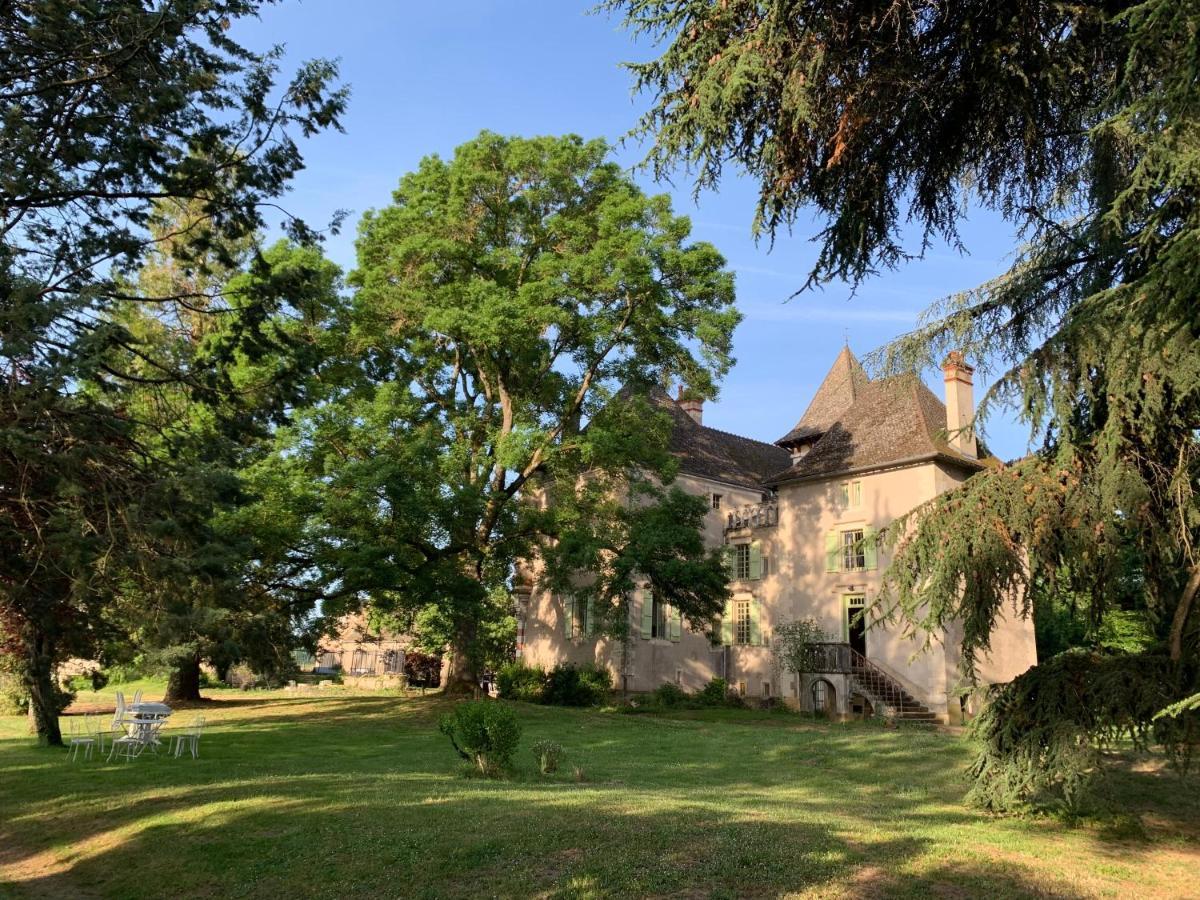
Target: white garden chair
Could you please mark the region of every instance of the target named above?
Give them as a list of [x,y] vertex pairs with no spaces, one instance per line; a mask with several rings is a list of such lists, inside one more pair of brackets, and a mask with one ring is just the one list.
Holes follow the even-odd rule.
[[108,760],[118,757],[128,760],[136,758],[147,748],[157,753],[160,742],[158,735],[166,719],[159,718],[148,720],[134,717],[123,722],[127,732],[124,736],[114,739]]
[[175,757],[179,758],[186,747],[194,758],[198,758],[199,741],[205,724],[205,717],[199,717],[185,730],[175,735],[174,734],[172,752]]
[[87,719],[91,717],[86,717],[82,724],[77,717],[70,717],[69,722],[69,756],[72,761],[77,761],[81,747],[84,752],[84,760],[90,760],[97,739],[89,733]]
[[143,693],[142,689],[138,689],[135,693],[133,697],[132,701],[130,705],[136,707],[141,701]]

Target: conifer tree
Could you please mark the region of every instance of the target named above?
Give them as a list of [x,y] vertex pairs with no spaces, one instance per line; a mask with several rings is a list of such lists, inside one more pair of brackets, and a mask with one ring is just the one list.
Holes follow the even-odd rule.
[[[961,350],[999,376],[979,408],[981,422],[998,403],[1014,403],[1031,426],[1038,452],[1015,464],[979,475],[900,520],[890,534],[897,548],[881,602],[913,624],[930,628],[961,621],[968,664],[986,648],[999,611],[1015,595],[1028,616],[1031,584],[1067,578],[1097,622],[1113,603],[1123,566],[1139,569],[1159,642],[1143,653],[1085,654],[1039,666],[1002,691],[978,727],[985,749],[976,770],[976,799],[1001,809],[1076,782],[1096,757],[1073,749],[1122,732],[1184,752],[1200,729],[1193,705],[1181,701],[1155,719],[1154,712],[1200,689],[1200,443],[1200,90],[1200,4],[1193,0],[995,3],[882,0],[851,4],[812,0],[610,0],[631,28],[666,42],[659,58],[631,66],[639,86],[654,98],[640,131],[654,138],[648,164],[662,173],[684,163],[709,187],[732,162],[757,178],[761,193],[754,226],[767,235],[813,209],[823,218],[817,259],[806,287],[844,278],[852,283],[898,265],[939,238],[957,246],[966,197],[1001,212],[1020,231],[1022,244],[1010,270],[933,308],[916,330],[883,350],[873,361],[885,372],[937,365],[948,350]],[[911,221],[923,231],[919,247],[906,248],[900,228]],[[1073,692],[1082,678],[1096,689]]]
[[[168,197],[195,204],[207,228],[172,239],[201,250],[210,236],[234,244],[265,226],[264,212],[283,192],[302,162],[294,136],[336,126],[347,96],[333,84],[337,69],[323,60],[305,64],[286,85],[278,85],[278,49],[255,54],[230,38],[230,25],[261,8],[255,0],[175,0],[168,2],[56,0],[20,0],[0,6],[0,386],[0,606],[7,653],[18,659],[41,741],[61,744],[52,685],[54,667],[66,652],[85,652],[101,608],[113,597],[114,572],[131,570],[157,537],[157,525],[170,521],[175,497],[163,478],[163,460],[143,445],[127,399],[134,384],[181,382],[193,397],[215,407],[231,397],[228,363],[238,352],[254,356],[273,344],[267,322],[280,303],[280,283],[261,268],[249,302],[207,355],[185,368],[140,342],[113,312],[124,303],[162,304],[186,299],[130,294],[129,279],[161,236],[150,227],[156,204]],[[217,418],[231,432],[245,424],[234,405]],[[292,220],[288,231],[302,241],[316,238],[303,222]],[[135,357],[147,368],[137,373],[126,363]]]

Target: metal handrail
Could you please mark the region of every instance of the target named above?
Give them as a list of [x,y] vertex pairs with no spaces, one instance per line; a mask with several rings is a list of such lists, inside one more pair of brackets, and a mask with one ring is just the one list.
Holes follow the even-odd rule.
[[893,677],[847,643],[835,642],[817,642],[809,645],[810,670],[812,674],[842,674],[863,676],[868,674],[880,683],[887,686],[894,697],[881,697],[877,698],[902,712],[908,709],[916,710],[926,708],[916,698],[906,699],[911,697],[906,688]]

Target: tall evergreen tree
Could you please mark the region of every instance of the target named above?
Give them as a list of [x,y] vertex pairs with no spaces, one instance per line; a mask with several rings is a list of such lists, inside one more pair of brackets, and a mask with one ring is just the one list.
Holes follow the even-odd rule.
[[[188,370],[157,356],[111,313],[118,304],[185,300],[129,294],[128,279],[161,236],[149,229],[156,202],[171,197],[194,203],[207,228],[171,238],[181,245],[217,237],[232,245],[264,226],[263,211],[279,197],[302,162],[292,135],[336,126],[346,95],[332,86],[336,68],[323,61],[306,64],[286,86],[276,88],[278,49],[257,55],[231,40],[229,26],[262,6],[250,0],[180,0],[171,2],[22,0],[0,6],[0,107],[4,138],[0,143],[0,366],[4,387],[0,440],[0,606],[9,652],[18,656],[31,695],[40,740],[61,744],[50,678],[57,660],[84,639],[116,565],[151,545],[148,523],[169,520],[174,498],[162,482],[160,462],[141,444],[126,401],[132,384],[179,381],[214,407],[231,395],[227,363],[235,353],[256,354],[272,344],[265,323],[280,303],[279,283],[262,271],[236,327]],[[289,223],[292,234],[307,241],[315,236],[301,222]],[[222,427],[239,428],[243,421],[235,414],[221,417]],[[139,358],[148,370],[135,374],[124,362]]]
[[1032,670],[999,697],[978,729],[986,748],[975,771],[980,802],[1005,808],[1047,787],[1067,785],[1096,759],[1075,749],[1118,732],[1185,750],[1200,725],[1186,703],[1155,719],[1154,711],[1200,688],[1200,504],[1196,492],[1200,475],[1200,90],[1200,4],[1194,0],[992,3],[883,0],[849,5],[821,0],[611,0],[632,28],[666,40],[661,57],[631,68],[655,100],[641,128],[654,139],[649,163],[662,172],[682,162],[694,166],[701,185],[715,184],[728,161],[744,167],[761,185],[756,227],[769,234],[808,208],[825,217],[809,286],[835,279],[859,280],[909,259],[900,227],[911,220],[923,229],[921,249],[939,237],[956,245],[966,196],[1003,213],[1021,232],[1023,245],[1011,270],[932,309],[921,326],[875,359],[885,371],[922,367],[960,349],[1000,375],[980,407],[982,417],[998,402],[1015,402],[1040,440],[1039,452],[1015,465],[983,474],[913,513],[891,532],[898,548],[882,600],[895,612],[927,628],[962,621],[968,662],[986,647],[998,613],[1012,595],[1028,598],[1031,584],[1067,577],[1096,622],[1116,603],[1124,566],[1139,570],[1160,643],[1143,654],[1089,655]]

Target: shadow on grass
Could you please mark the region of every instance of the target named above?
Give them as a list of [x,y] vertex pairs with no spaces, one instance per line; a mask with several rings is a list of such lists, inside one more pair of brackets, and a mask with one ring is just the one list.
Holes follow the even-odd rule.
[[[432,719],[449,704],[436,698],[353,697],[259,698],[256,705],[232,707],[202,739],[201,760],[144,758],[129,764],[68,765],[44,752],[0,742],[0,794],[7,808],[0,822],[0,863],[23,892],[133,897],[158,894],[149,886],[170,884],[173,894],[317,895],[374,893],[389,896],[680,894],[714,896],[844,890],[854,896],[1077,896],[1059,884],[1054,866],[1034,872],[1027,861],[996,860],[971,845],[990,821],[961,806],[963,745],[944,736],[899,734],[867,726],[756,728],[754,722],[656,719],[518,706],[525,729],[522,753],[538,738],[554,739],[568,748],[566,767],[557,778],[533,776],[529,757],[523,773],[509,782],[464,778]],[[1036,829],[1020,823],[1002,824],[1014,843],[1037,839]],[[571,765],[583,764],[587,781],[573,782]]]

